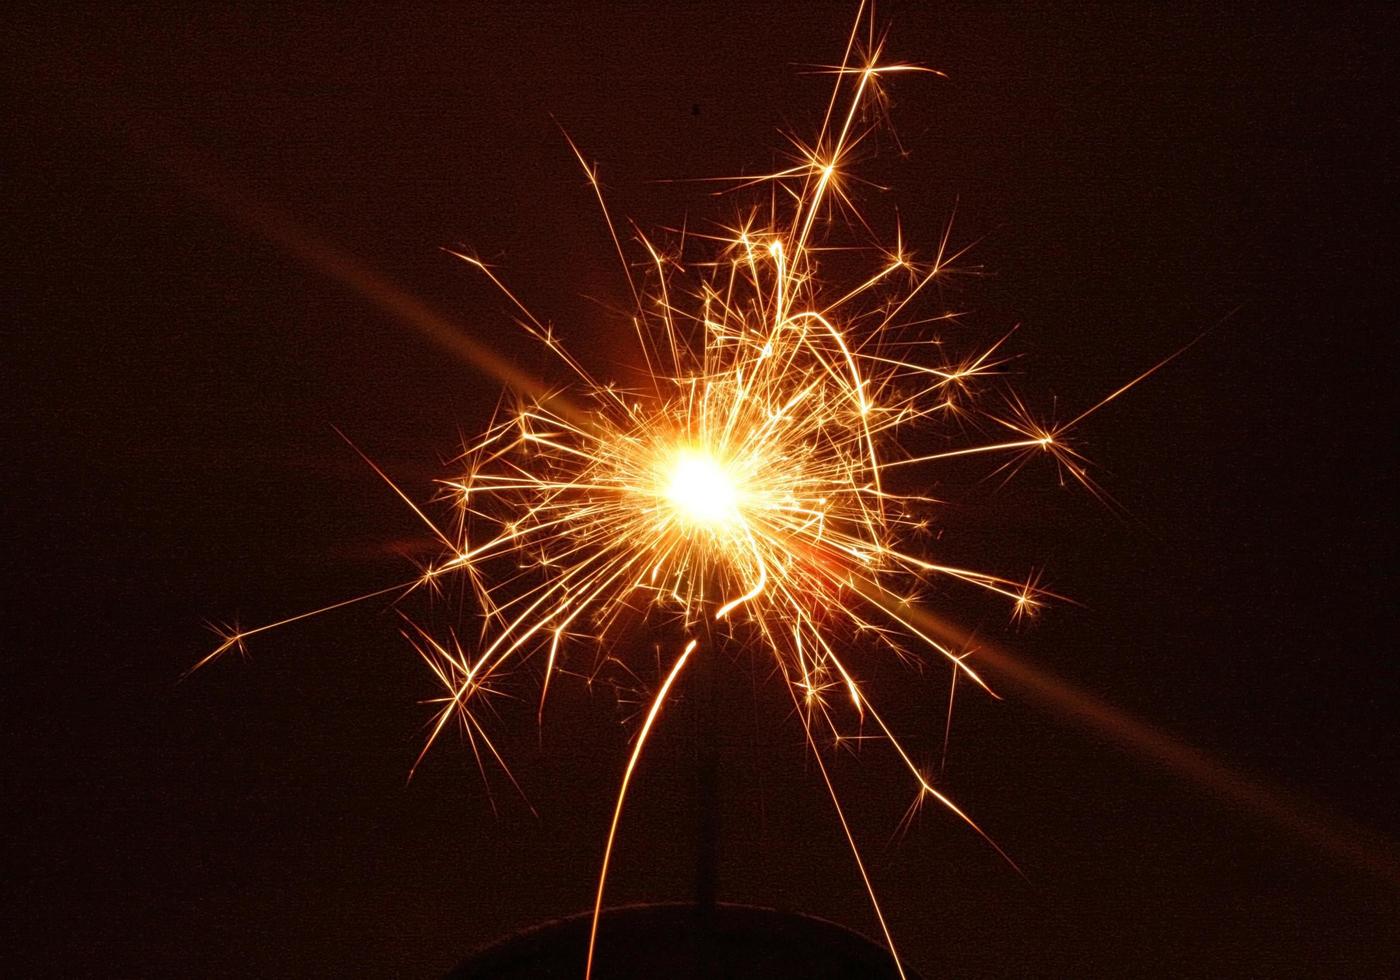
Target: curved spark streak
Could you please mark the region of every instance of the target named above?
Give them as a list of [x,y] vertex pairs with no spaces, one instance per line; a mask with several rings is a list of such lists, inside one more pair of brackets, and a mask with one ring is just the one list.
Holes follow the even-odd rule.
[[591,977],[598,924],[600,919],[608,869],[625,798],[633,772],[640,757],[648,735],[672,686],[699,641],[692,639],[687,644],[654,697],[645,720],[641,728],[621,781],[604,851],[590,930],[589,943],[586,964],[585,980]]

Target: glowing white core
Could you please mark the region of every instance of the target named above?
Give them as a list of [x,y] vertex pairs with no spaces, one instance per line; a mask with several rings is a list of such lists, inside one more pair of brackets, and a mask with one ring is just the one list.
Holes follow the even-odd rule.
[[704,450],[683,450],[675,458],[670,470],[665,491],[666,498],[686,522],[696,526],[717,529],[729,526],[739,521],[739,489],[732,473],[720,462]]

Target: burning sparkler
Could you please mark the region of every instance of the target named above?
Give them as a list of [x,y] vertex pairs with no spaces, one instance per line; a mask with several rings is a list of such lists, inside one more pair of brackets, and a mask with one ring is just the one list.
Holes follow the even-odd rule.
[[[453,252],[482,273],[517,307],[521,325],[560,358],[572,381],[552,393],[515,391],[519,400],[464,449],[457,477],[443,482],[456,516],[446,530],[398,490],[443,546],[442,558],[408,582],[255,629],[230,632],[200,666],[260,632],[368,598],[432,589],[449,576],[465,578],[489,629],[479,650],[433,635],[410,621],[405,633],[443,687],[424,753],[450,725],[459,725],[476,752],[501,760],[475,710],[509,666],[533,659],[542,666],[540,712],[573,640],[616,641],[645,618],[673,624],[676,656],[648,708],[622,779],[599,876],[588,956],[590,971],[611,854],[630,780],[654,724],[691,658],[711,656],[716,634],[767,653],[791,696],[896,964],[894,943],[822,757],[821,740],[853,719],[876,728],[908,770],[918,800],[935,799],[1002,851],[917,765],[868,698],[846,641],[858,632],[897,655],[945,657],[953,674],[987,689],[962,650],[941,643],[909,605],[924,584],[939,576],[1003,596],[1017,615],[1031,612],[1049,595],[1029,582],[943,564],[905,544],[926,521],[927,500],[891,491],[890,471],[970,454],[1005,454],[1012,466],[1031,453],[1049,454],[1065,473],[1097,493],[1065,432],[1131,384],[1063,426],[1039,426],[1014,398],[996,412],[972,400],[974,381],[996,372],[1002,339],[955,363],[929,362],[937,320],[919,319],[916,301],[957,259],[945,233],[931,261],[918,262],[902,246],[863,245],[858,253],[879,257],[863,279],[835,283],[820,275],[833,211],[854,215],[851,227],[867,228],[847,193],[857,149],[868,132],[862,112],[879,104],[889,76],[932,69],[885,61],[862,6],[846,44],[820,130],[790,167],[744,182],[772,189],[770,205],[714,236],[699,236],[707,255],[693,263],[682,248],[669,252],[640,233],[626,241],[616,232],[593,169],[577,149],[628,277],[646,385],[628,388],[596,379],[486,264],[466,252]],[[913,425],[973,418],[1002,437],[922,456],[903,451],[898,434]],[[628,250],[639,247],[647,272],[634,278]]]

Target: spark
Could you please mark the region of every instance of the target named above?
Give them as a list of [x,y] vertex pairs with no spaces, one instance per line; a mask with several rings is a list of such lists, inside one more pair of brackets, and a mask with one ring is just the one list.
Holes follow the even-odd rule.
[[[373,466],[443,545],[442,556],[414,579],[254,629],[229,631],[199,667],[258,633],[375,596],[404,596],[460,575],[487,627],[476,651],[436,639],[411,622],[404,633],[442,688],[423,753],[454,723],[465,733],[479,765],[504,764],[476,712],[512,668],[543,661],[539,710],[579,639],[611,653],[594,667],[628,660],[624,638],[647,620],[673,625],[682,652],[651,699],[619,788],[599,874],[587,960],[590,975],[607,877],[627,791],[647,739],[687,661],[727,642],[767,653],[790,696],[899,973],[904,970],[825,760],[822,746],[871,737],[850,730],[868,722],[909,775],[917,806],[933,799],[1010,860],[889,729],[860,679],[873,650],[946,662],[952,679],[991,691],[969,662],[973,651],[943,643],[924,627],[915,603],[939,579],[999,596],[1014,617],[1033,614],[1052,595],[1032,577],[1019,579],[950,565],[916,549],[932,502],[894,489],[896,474],[964,457],[1002,457],[1011,468],[1043,453],[1097,495],[1070,434],[1079,423],[1153,372],[1154,367],[1062,426],[1039,423],[1014,395],[989,408],[979,397],[996,382],[1006,335],[962,357],[942,358],[938,327],[957,322],[957,313],[918,314],[925,288],[954,270],[966,251],[952,248],[945,225],[931,261],[918,261],[899,222],[895,243],[838,240],[842,229],[873,236],[854,200],[856,157],[887,107],[887,78],[936,70],[882,60],[883,42],[860,30],[872,18],[862,2],[834,80],[823,122],[814,140],[793,139],[797,162],[767,175],[731,179],[740,188],[771,187],[770,205],[715,235],[688,233],[706,252],[692,260],[637,232],[625,240],[607,207],[596,166],[569,140],[597,200],[635,305],[630,317],[645,382],[632,388],[598,380],[494,270],[465,250],[449,250],[498,288],[519,314],[516,322],[558,358],[568,382],[544,387],[503,368],[516,400],[463,449],[455,476],[442,482],[455,516],[445,528]],[[959,438],[969,429],[998,437],[923,453],[907,452],[900,438],[917,427]],[[854,276],[823,276],[822,264],[832,255],[875,258],[874,270]]]

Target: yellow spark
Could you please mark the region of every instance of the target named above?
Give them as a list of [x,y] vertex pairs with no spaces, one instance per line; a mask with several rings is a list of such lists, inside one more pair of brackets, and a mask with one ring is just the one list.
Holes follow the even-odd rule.
[[724,463],[715,459],[707,450],[686,448],[678,451],[665,476],[665,496],[683,520],[694,526],[719,531],[737,526],[742,519],[739,510],[740,489],[737,480]]
[[[1012,398],[1010,411],[979,406],[976,388],[990,380],[1004,336],[961,359],[922,359],[918,353],[941,350],[934,328],[958,314],[913,318],[913,300],[963,253],[950,251],[945,227],[932,265],[914,265],[900,224],[895,244],[831,242],[832,223],[816,219],[836,208],[853,214],[852,229],[869,229],[848,195],[865,106],[880,108],[884,76],[920,69],[879,61],[879,44],[861,54],[862,5],[839,65],[822,127],[799,165],[745,181],[774,188],[767,221],[757,211],[692,262],[645,239],[624,240],[607,211],[597,169],[570,140],[600,206],[636,305],[630,317],[648,383],[636,392],[596,378],[495,271],[464,251],[452,252],[482,274],[521,312],[519,323],[558,359],[569,382],[549,388],[501,368],[518,401],[463,450],[459,475],[444,481],[456,518],[445,531],[397,487],[393,488],[444,545],[444,556],[415,579],[360,598],[406,593],[461,573],[487,628],[474,656],[415,627],[406,634],[444,689],[424,752],[453,720],[503,766],[473,709],[512,664],[544,660],[539,709],[577,638],[630,655],[620,639],[650,616],[674,622],[684,649],[651,701],[622,780],[604,852],[589,943],[590,972],[606,878],[626,792],[644,744],[688,658],[704,637],[723,636],[769,655],[788,688],[893,956],[892,940],[821,753],[817,732],[851,740],[841,726],[870,720],[913,780],[918,802],[930,797],[1002,851],[942,790],[884,723],[860,680],[869,651],[836,652],[861,634],[905,658],[931,654],[983,689],[988,687],[960,652],[931,637],[909,600],[937,578],[1001,595],[1017,616],[1032,613],[1049,594],[1034,583],[964,569],[915,553],[907,542],[930,524],[926,500],[888,489],[894,470],[987,454],[1047,453],[1093,491],[1078,454],[1064,442],[1067,430],[1142,379],[1123,386],[1063,427],[1042,427]],[[1009,429],[1013,436],[912,455],[900,447],[903,430],[981,415],[984,430]],[[823,254],[859,248],[876,257],[875,271],[830,282],[820,275]],[[200,666],[259,632],[315,615],[307,613],[228,635]]]

